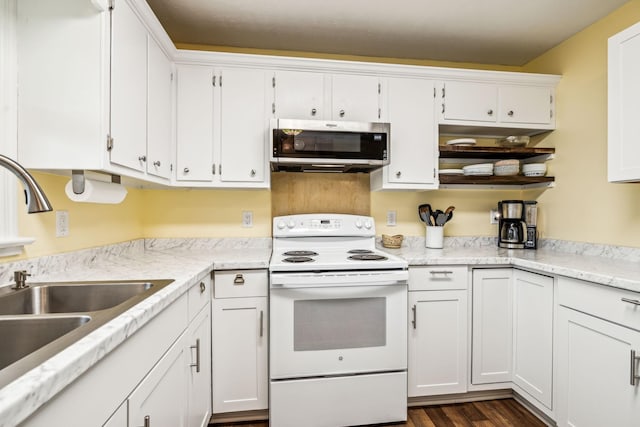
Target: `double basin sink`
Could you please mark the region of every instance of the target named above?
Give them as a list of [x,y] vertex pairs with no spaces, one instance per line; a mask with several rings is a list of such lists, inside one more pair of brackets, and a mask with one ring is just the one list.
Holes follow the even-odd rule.
[[71,282],[65,283],[45,283],[29,284],[29,287],[17,290],[6,287],[0,288],[0,341],[2,345],[0,349],[0,387],[7,384],[119,315],[174,281],[172,280],[151,280],[146,281]]

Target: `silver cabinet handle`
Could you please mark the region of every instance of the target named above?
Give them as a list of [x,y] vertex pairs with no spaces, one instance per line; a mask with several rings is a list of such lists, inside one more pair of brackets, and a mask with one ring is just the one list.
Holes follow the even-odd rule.
[[196,339],[196,344],[192,346],[190,346],[191,349],[195,349],[196,351],[196,364],[192,363],[188,366],[192,367],[196,367],[196,373],[200,373],[200,339]]
[[251,177],[255,177],[256,173],[256,170],[254,169],[252,169],[250,173]]
[[205,292],[206,288],[206,286],[204,282],[200,282],[199,287],[200,285],[200,292],[203,293]]
[[490,108],[487,112],[488,116],[492,116],[493,114],[493,110],[491,109]]
[[146,162],[147,158],[146,155],[142,155],[144,156],[140,156],[139,155],[138,160],[142,162]]
[[399,172],[396,172],[396,177],[399,178],[401,177],[401,171],[397,171]]
[[148,415],[144,417],[144,427],[151,427],[150,419],[150,415],[149,417]]
[[317,110],[316,108],[312,108],[311,111],[311,115],[314,116],[317,114]]
[[264,328],[264,313],[262,309],[260,312],[260,321],[259,336],[261,337],[263,336]]
[[514,112],[515,111],[511,110],[506,114],[510,117],[513,117],[514,116]]
[[637,374],[636,365],[637,367],[637,361],[640,360],[640,357],[636,356],[636,351],[631,349],[630,354],[630,385],[632,386],[636,386],[637,382],[640,378]]
[[453,271],[447,270],[433,270],[429,272],[431,273],[429,274],[433,275],[442,274],[444,275],[453,274]]
[[187,174],[190,172],[189,168],[185,167],[183,170],[184,173]]
[[621,301],[625,302],[638,306],[640,306],[640,300],[634,299],[625,298],[621,298]]
[[346,116],[345,115],[345,110],[340,110],[339,112],[339,116],[342,117]]
[[235,286],[236,285],[244,285],[245,281],[243,275],[241,274],[236,274],[236,275],[233,282]]
[[413,320],[411,322],[414,330],[417,326],[417,318],[416,309],[417,311],[416,305],[413,305],[412,309],[411,307],[413,318]]
[[153,162],[153,165],[157,167],[160,167],[161,166],[161,162],[160,161],[157,161]]

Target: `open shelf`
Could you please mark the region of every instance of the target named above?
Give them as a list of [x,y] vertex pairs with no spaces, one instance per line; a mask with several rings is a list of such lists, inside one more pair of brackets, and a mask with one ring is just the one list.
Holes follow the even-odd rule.
[[459,159],[518,159],[520,160],[533,158],[541,156],[549,156],[555,154],[555,148],[516,147],[494,147],[472,146],[463,146],[439,145],[440,158]]
[[475,176],[455,175],[439,174],[440,185],[459,185],[510,185],[527,186],[535,184],[548,184],[554,182],[554,177],[547,176],[537,177],[528,177],[520,175],[510,176]]

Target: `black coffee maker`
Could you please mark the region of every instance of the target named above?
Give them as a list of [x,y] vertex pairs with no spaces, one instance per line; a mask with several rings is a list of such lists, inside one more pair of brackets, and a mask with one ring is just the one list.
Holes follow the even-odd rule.
[[500,216],[498,232],[498,246],[502,248],[515,249],[524,249],[527,236],[527,225],[524,220],[525,210],[525,202],[521,200],[503,200],[498,203],[498,209]]

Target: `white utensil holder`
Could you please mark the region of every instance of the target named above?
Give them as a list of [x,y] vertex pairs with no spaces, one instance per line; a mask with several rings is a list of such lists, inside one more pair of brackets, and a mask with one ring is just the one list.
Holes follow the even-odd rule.
[[443,243],[444,233],[443,235],[444,227],[442,226],[426,226],[426,235],[425,244],[426,248],[430,248],[439,249],[443,248]]

